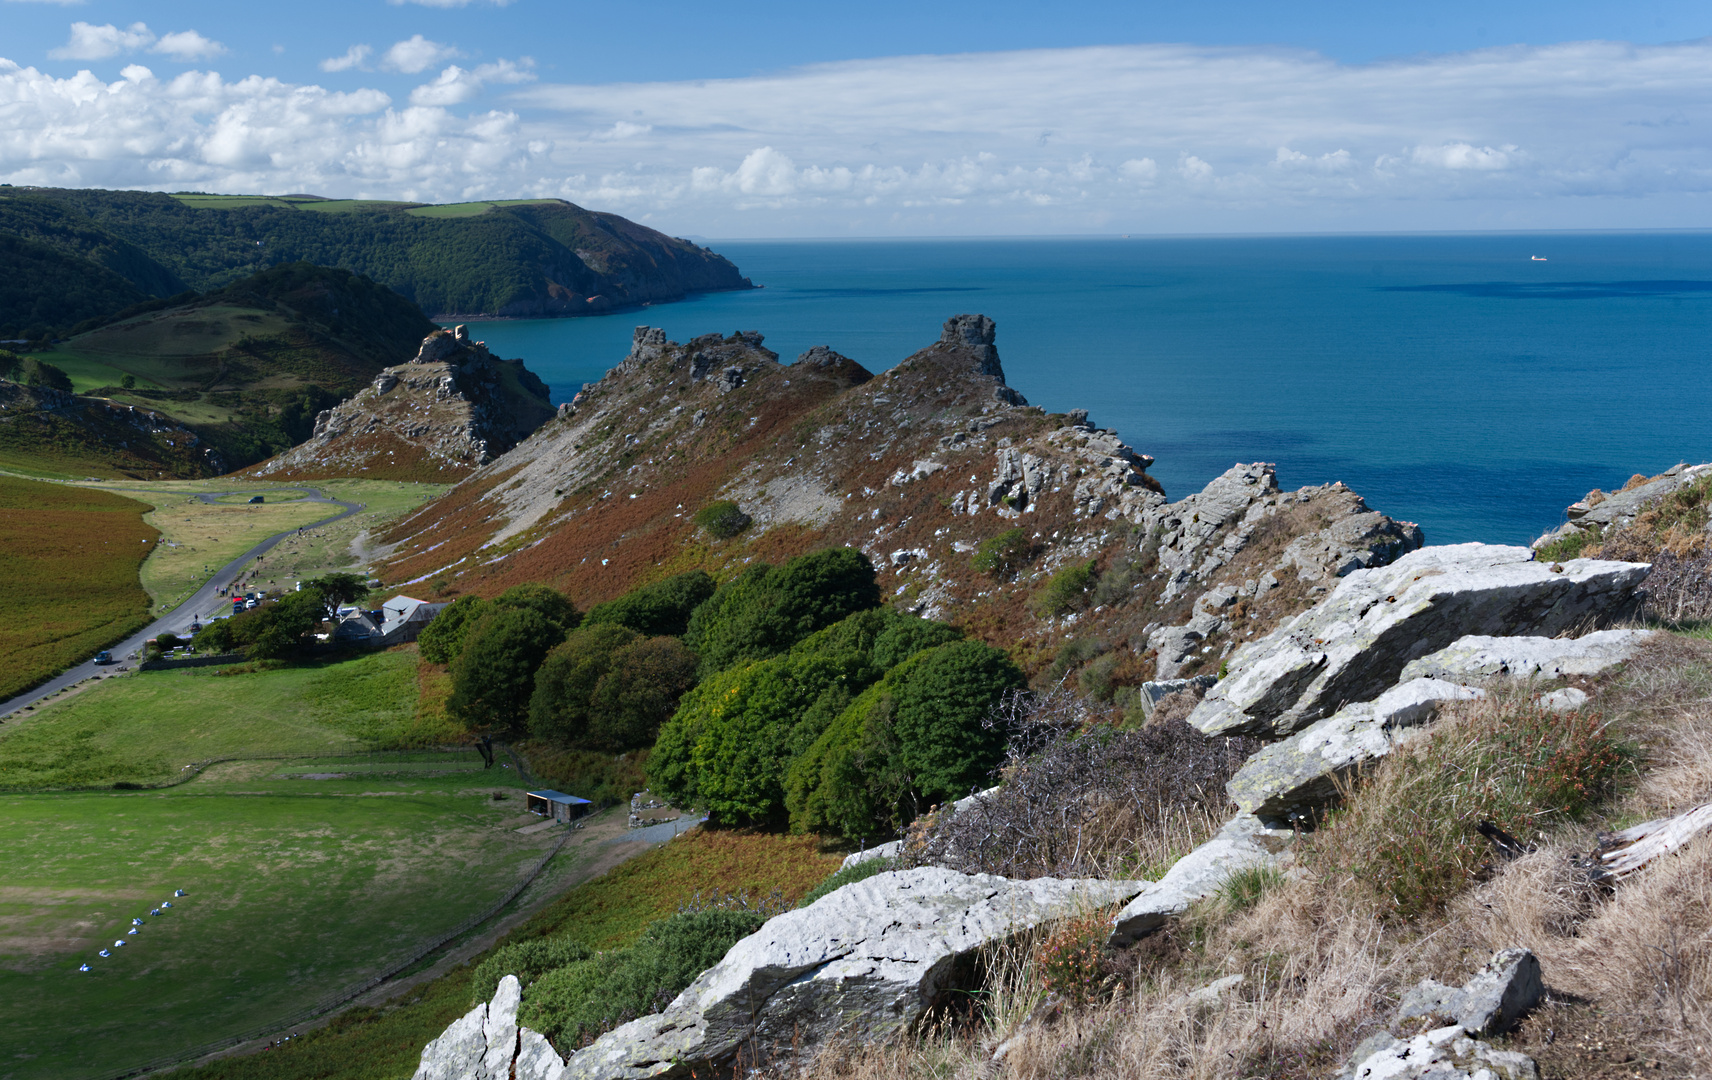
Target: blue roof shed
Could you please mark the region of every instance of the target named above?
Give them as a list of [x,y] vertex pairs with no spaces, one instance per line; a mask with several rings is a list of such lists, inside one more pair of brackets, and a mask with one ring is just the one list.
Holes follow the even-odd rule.
[[570,821],[589,813],[593,804],[588,800],[562,793],[554,790],[544,790],[526,792],[526,807],[530,812],[559,821]]

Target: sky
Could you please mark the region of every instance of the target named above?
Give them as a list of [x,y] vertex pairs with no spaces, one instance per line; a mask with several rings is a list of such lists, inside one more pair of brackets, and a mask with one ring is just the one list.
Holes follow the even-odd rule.
[[301,0],[288,6],[111,0],[0,0],[0,183],[449,201],[557,196],[680,235],[734,237],[1230,233],[1712,227],[1712,6],[1678,0],[1374,3],[1012,3],[713,3],[652,0],[596,5],[566,0]]

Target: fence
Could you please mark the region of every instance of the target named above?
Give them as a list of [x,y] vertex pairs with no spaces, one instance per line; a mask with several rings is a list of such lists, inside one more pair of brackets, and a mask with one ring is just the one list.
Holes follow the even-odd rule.
[[436,951],[496,916],[531,884],[571,837],[567,831],[507,893],[488,909],[466,920],[457,927],[420,947],[405,959],[398,961],[364,983],[329,996],[288,1017],[144,1063],[97,1077],[91,1080],[121,1080],[192,1062],[205,1056],[317,1018],[349,1002],[391,979]]
[[[447,761],[452,767],[446,771],[464,771],[456,766],[467,764],[486,766],[477,749],[470,747],[372,751],[350,754],[266,755],[235,755],[203,760],[184,767],[176,777],[157,783],[121,781],[112,784],[29,788],[10,788],[0,785],[0,791],[9,794],[51,794],[108,791],[154,791],[172,788],[195,779],[212,766],[235,761],[263,761],[298,762],[309,768],[310,763],[325,763],[325,772],[340,772],[342,764],[359,763],[366,767],[349,771],[363,773],[385,773],[389,763],[399,772],[430,771],[437,760]],[[534,783],[518,756],[510,748],[496,745],[495,750],[503,749],[515,765],[519,776],[528,786]],[[429,765],[429,769],[410,768],[409,765]]]

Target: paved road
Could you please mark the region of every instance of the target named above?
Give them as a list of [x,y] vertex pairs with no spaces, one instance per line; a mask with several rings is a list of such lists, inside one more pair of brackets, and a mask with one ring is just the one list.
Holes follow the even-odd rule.
[[[111,676],[121,666],[134,667],[134,663],[123,659],[133,652],[139,652],[148,639],[167,632],[186,634],[191,623],[229,606],[219,594],[222,589],[237,579],[248,565],[284,539],[301,531],[293,527],[259,543],[219,570],[187,600],[140,631],[109,649],[118,661],[110,665],[96,665],[92,657],[37,688],[0,703],[0,718],[92,676]],[[307,501],[325,503],[342,507],[339,513],[302,527],[307,530],[322,527],[361,511],[367,505],[333,499],[314,489],[298,488],[306,493]],[[225,495],[242,493],[235,491],[202,494],[201,501],[210,502]]]

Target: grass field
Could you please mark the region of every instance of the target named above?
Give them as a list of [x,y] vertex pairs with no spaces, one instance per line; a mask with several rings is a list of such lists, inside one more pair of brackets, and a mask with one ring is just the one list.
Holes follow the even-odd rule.
[[[323,503],[275,501],[302,495],[301,487],[263,481],[236,481],[230,478],[199,481],[111,481],[88,484],[101,490],[123,494],[156,507],[145,520],[161,532],[162,543],[141,570],[141,579],[157,607],[175,605],[195,591],[215,570],[274,533],[303,526],[340,512],[338,507]],[[366,504],[363,511],[331,526],[289,538],[263,557],[259,582],[290,590],[296,581],[355,568],[364,560],[350,548],[360,533],[375,530],[445,490],[439,485],[363,480],[319,482],[316,487],[330,497]],[[198,493],[242,491],[211,504],[200,501]],[[257,505],[248,504],[247,498],[260,493],[270,501]]]
[[439,218],[455,218],[479,216],[496,207],[515,205],[525,205],[558,203],[558,199],[516,199],[485,202],[477,202],[421,206],[410,209],[407,213],[417,216]]
[[0,790],[109,786],[119,782],[148,785],[172,782],[193,762],[232,756],[339,754],[408,741],[416,703],[416,655],[408,648],[319,665],[240,675],[218,675],[208,668],[136,673],[108,680],[60,703],[43,706],[0,727]]
[[145,505],[111,493],[0,476],[0,579],[7,583],[0,591],[0,655],[8,660],[0,669],[0,699],[8,698],[50,677],[147,623],[149,598],[138,583],[138,566],[154,547],[158,532],[144,521]]

